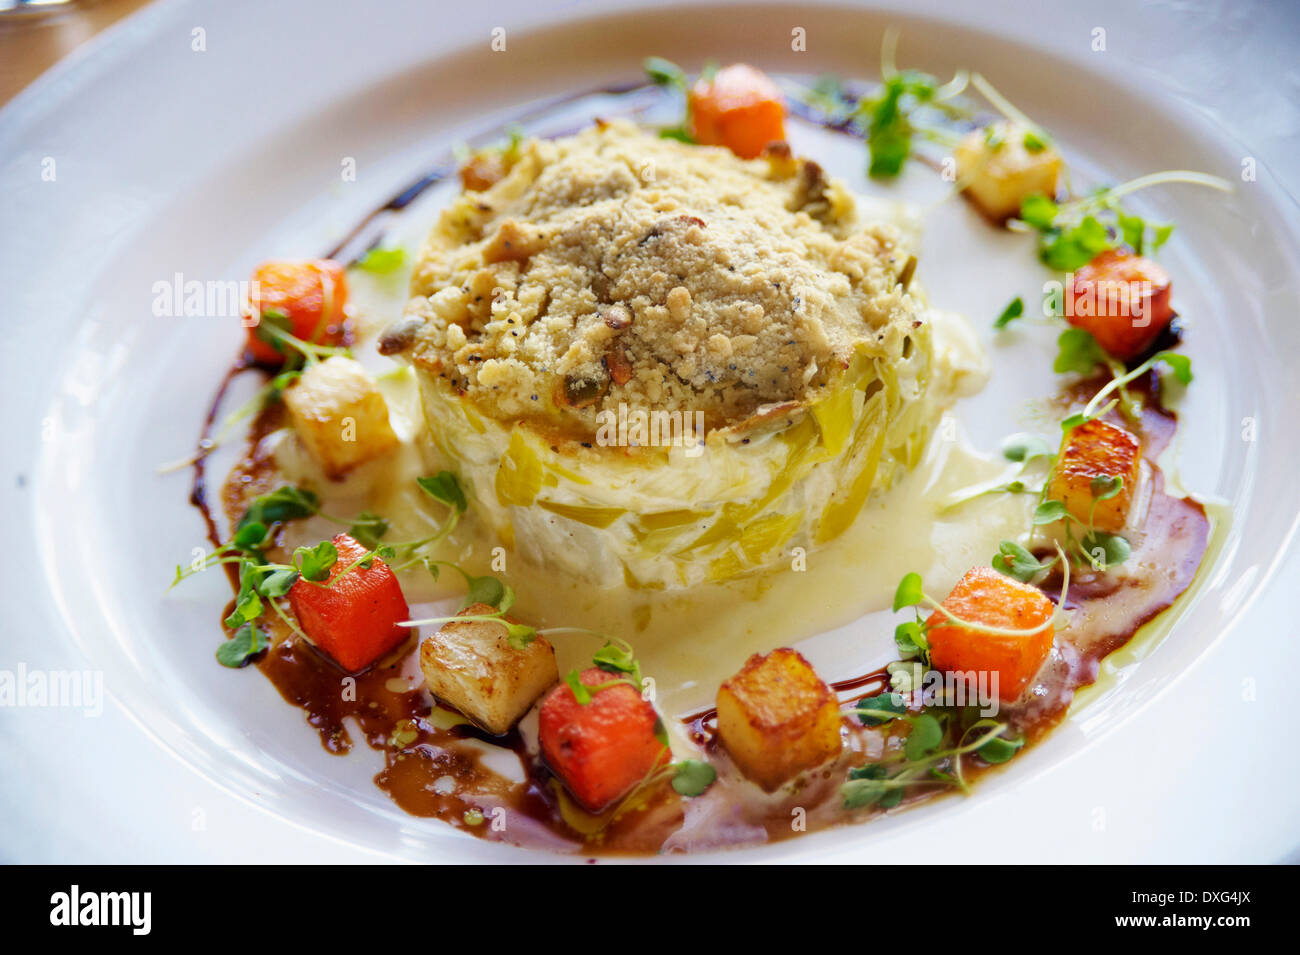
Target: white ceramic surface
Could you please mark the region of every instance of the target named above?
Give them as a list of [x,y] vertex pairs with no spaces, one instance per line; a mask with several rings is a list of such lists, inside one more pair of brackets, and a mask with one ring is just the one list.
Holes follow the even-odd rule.
[[[15,860],[548,860],[460,836],[434,821],[406,817],[369,783],[377,753],[335,759],[263,679],[212,662],[214,608],[224,597],[213,578],[163,600],[172,567],[202,535],[182,478],[155,475],[156,464],[185,453],[240,332],[231,322],[153,317],[152,285],[173,275],[238,279],[261,257],[317,251],[459,138],[497,127],[531,100],[637,74],[640,57],[653,52],[684,61],[746,59],[779,71],[871,75],[883,26],[903,27],[902,60],[940,75],[971,65],[1055,134],[1082,174],[1114,180],[1159,168],[1199,168],[1238,181],[1233,198],[1175,188],[1142,197],[1144,211],[1180,222],[1167,253],[1198,376],[1184,406],[1180,469],[1193,491],[1229,501],[1235,515],[1223,549],[1170,637],[975,795],[729,857],[739,860],[1144,861],[1275,860],[1300,849],[1300,779],[1290,756],[1289,675],[1300,662],[1289,600],[1300,577],[1292,540],[1300,507],[1296,314],[1300,251],[1294,190],[1296,110],[1252,91],[1231,95],[1230,57],[1250,56],[1276,72],[1300,42],[1290,13],[1215,11],[1193,27],[1166,6],[1127,15],[1119,3],[1080,14],[1033,5],[911,4],[907,13],[852,8],[605,4],[276,3],[162,1],[118,27],[0,111],[0,276],[6,335],[0,429],[9,473],[0,492],[8,546],[0,560],[0,669],[99,670],[108,697],[98,717],[67,709],[0,708],[0,856]],[[963,206],[949,203],[929,221],[923,269],[935,303],[967,312],[988,341],[987,323],[1015,293],[1033,302],[1043,278],[1021,240],[997,235],[976,250]],[[1011,431],[1025,396],[1051,391],[1049,336],[1028,332],[992,348],[996,385],[958,412],[978,445]],[[1160,36],[1172,60],[1164,71],[1145,55]],[[1213,24],[1233,26],[1245,39],[1229,48]],[[808,53],[790,51],[792,28],[807,30]],[[491,52],[490,30],[505,26],[507,52]],[[1108,52],[1090,51],[1095,26],[1107,29]],[[340,182],[340,162],[356,159],[357,182]],[[1239,180],[1245,157],[1259,159],[1256,181]],[[1255,440],[1242,441],[1243,420],[1255,421]]]

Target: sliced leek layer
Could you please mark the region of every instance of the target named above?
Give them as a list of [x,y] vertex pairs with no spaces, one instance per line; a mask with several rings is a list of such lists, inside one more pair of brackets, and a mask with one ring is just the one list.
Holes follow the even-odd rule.
[[603,587],[623,583],[638,588],[673,589],[736,577],[787,560],[843,534],[872,495],[888,488],[919,461],[941,406],[929,393],[935,357],[931,326],[925,322],[914,329],[906,346],[888,358],[872,357],[860,348],[842,375],[807,404],[792,405],[759,425],[735,426],[710,432],[703,448],[586,446],[572,441],[556,443],[522,423],[504,423],[482,413],[437,376],[417,367],[428,435],[474,499],[474,511],[493,534],[523,558]]

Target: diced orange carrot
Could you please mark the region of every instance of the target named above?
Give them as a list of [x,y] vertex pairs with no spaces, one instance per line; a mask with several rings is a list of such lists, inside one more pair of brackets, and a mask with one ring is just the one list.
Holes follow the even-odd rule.
[[[539,716],[539,734],[541,750],[545,760],[576,800],[587,810],[598,813],[634,788],[657,766],[671,762],[670,751],[656,735],[658,717],[652,705],[630,684],[624,683],[593,691],[591,701],[584,705],[577,700],[568,684],[563,682],[551,690],[542,703]],[[596,687],[621,678],[597,667],[581,671],[579,678],[585,686]]]
[[1028,636],[993,635],[953,624],[937,609],[927,621],[931,663],[937,670],[970,673],[988,672],[991,685],[992,674],[997,674],[997,694],[1003,702],[1016,701],[1038,672],[1052,648],[1054,631],[1051,621],[1054,610],[1053,602],[1035,588],[1007,576],[990,567],[977,567],[968,572],[957,584],[942,603],[944,608],[960,619],[985,626],[1013,630],[1037,630]]
[[1074,274],[1068,294],[1070,308],[1066,315],[1067,322],[1091,333],[1103,349],[1115,358],[1126,361],[1137,357],[1149,349],[1174,316],[1170,303],[1171,281],[1167,272],[1156,262],[1121,249],[1103,251]]
[[760,156],[768,143],[785,140],[784,120],[786,113],[783,95],[775,83],[762,72],[745,64],[736,64],[720,70],[708,79],[701,76],[689,93],[692,138],[701,144],[726,146],[743,159]]
[[[338,344],[343,340],[345,331],[345,307],[348,293],[344,269],[339,263],[331,260],[295,261],[276,260],[261,264],[252,274],[251,313],[259,318],[267,312],[281,312],[288,318],[290,334],[304,341],[319,344]],[[286,356],[258,335],[258,324],[249,328],[247,350],[258,363],[275,366],[282,364]]]
[[377,555],[369,567],[356,566],[342,573],[367,552],[366,548],[346,533],[332,538],[339,555],[327,581],[313,582],[299,578],[289,590],[290,605],[303,630],[316,646],[349,672],[360,672],[407,639],[411,631],[397,624],[409,617],[408,607],[394,573]]

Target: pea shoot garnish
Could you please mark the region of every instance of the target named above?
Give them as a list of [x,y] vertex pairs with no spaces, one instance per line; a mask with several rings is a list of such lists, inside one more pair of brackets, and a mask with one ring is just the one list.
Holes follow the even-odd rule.
[[1006,307],[995,321],[993,326],[997,331],[1005,328],[1013,321],[1023,316],[1024,312],[1024,306],[1023,299],[1017,295]]
[[378,276],[389,276],[399,271],[406,263],[406,252],[401,248],[388,248],[376,246],[367,251],[353,266],[358,269]]
[[908,159],[912,157],[918,140],[935,142],[947,148],[954,147],[960,136],[947,124],[954,119],[968,120],[973,114],[972,108],[959,98],[968,83],[969,75],[961,70],[950,82],[942,83],[930,74],[911,69],[899,70],[894,63],[898,32],[891,29],[885,33],[882,45],[882,79],[879,87],[867,95],[856,96],[833,77],[824,77],[803,94],[804,102],[825,114],[827,120],[836,126],[858,130],[865,138],[869,154],[868,174],[877,178],[894,178],[901,173]]
[[[683,100],[683,117],[680,123],[661,129],[659,135],[663,138],[672,139],[689,144],[696,142],[690,133],[691,117],[690,80],[685,71],[676,64],[661,57],[651,56],[644,60],[643,67],[648,78],[656,85],[679,93]],[[717,70],[716,65],[708,65],[705,69],[704,77]]]
[[[1024,744],[1024,739],[1013,736],[1009,724],[991,719],[980,719],[963,729],[959,728],[960,712],[925,710],[916,714],[900,713],[887,722],[907,725],[908,733],[902,748],[865,765],[849,770],[847,781],[840,786],[844,809],[860,809],[874,806],[883,809],[896,807],[910,788],[926,785],[951,786],[968,793],[969,787],[964,774],[966,758],[976,754],[987,764],[1007,762]],[[943,741],[953,733],[956,742],[944,748]]]
[[697,797],[703,794],[717,778],[717,773],[713,766],[706,762],[694,759],[685,759],[673,764],[673,775],[671,785],[676,792],[686,797]]
[[1232,186],[1218,177],[1187,170],[1172,170],[1146,175],[1116,186],[1099,188],[1086,195],[1059,204],[1048,196],[1033,193],[1022,200],[1018,223],[1010,223],[1013,229],[1037,232],[1039,237],[1039,258],[1045,265],[1060,271],[1073,271],[1089,263],[1101,252],[1126,245],[1139,255],[1155,253],[1169,240],[1174,228],[1172,223],[1151,223],[1125,209],[1121,199],[1138,191],[1157,185],[1184,183],[1230,192]]
[[586,705],[590,703],[594,694],[604,689],[619,685],[629,685],[639,693],[643,691],[644,683],[639,663],[630,644],[616,637],[607,637],[605,645],[593,654],[592,662],[595,667],[611,674],[614,678],[605,683],[594,685],[583,684],[579,670],[573,669],[564,677],[579,704]]
[[[455,475],[445,471],[418,480],[419,487],[449,510],[446,519],[434,534],[415,540],[393,543],[382,541],[389,530],[389,521],[368,511],[349,519],[323,513],[318,495],[307,489],[286,485],[252,499],[227,543],[187,567],[178,566],[172,585],[212,566],[231,564],[238,566],[238,588],[233,609],[224,622],[236,635],[219,646],[218,659],[225,666],[242,667],[270,646],[270,639],[257,622],[270,610],[290,629],[301,636],[303,631],[279,603],[300,580],[317,587],[329,588],[355,569],[369,569],[377,558],[387,562],[406,561],[394,570],[425,559],[423,551],[452,532],[468,503]],[[340,569],[338,548],[331,539],[294,548],[287,564],[268,560],[265,552],[276,545],[277,532],[285,523],[315,517],[347,527],[350,535],[366,550]],[[466,575],[474,600],[507,607],[514,595],[495,578],[472,578]]]

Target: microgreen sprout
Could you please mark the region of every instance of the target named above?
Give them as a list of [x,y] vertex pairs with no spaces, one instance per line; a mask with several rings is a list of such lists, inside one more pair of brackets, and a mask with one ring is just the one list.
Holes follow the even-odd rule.
[[[270,645],[261,628],[243,629],[261,618],[269,607],[296,634],[304,636],[298,624],[284,611],[279,602],[299,580],[328,589],[353,570],[367,570],[379,559],[390,563],[400,554],[420,560],[419,550],[449,534],[468,504],[455,476],[445,471],[431,477],[418,479],[420,488],[450,509],[448,518],[433,536],[391,545],[381,541],[390,528],[384,517],[365,511],[350,520],[323,513],[318,495],[309,490],[287,484],[252,499],[232,532],[230,540],[208,555],[186,567],[178,566],[171,586],[211,566],[238,565],[238,588],[233,609],[224,621],[237,635],[223,644],[217,658],[225,665],[242,666]],[[288,564],[268,561],[264,553],[276,540],[275,529],[285,523],[314,516],[348,527],[350,535],[367,549],[340,569],[338,548],[330,539],[295,548]],[[513,592],[493,578],[469,578],[472,602],[492,603],[503,614],[513,600]],[[531,628],[510,624],[512,640],[524,645],[531,639]]]
[[915,70],[898,70],[895,61],[898,31],[889,29],[883,37],[881,55],[882,77],[880,86],[870,94],[859,97],[849,92],[834,78],[824,77],[800,97],[806,104],[823,112],[831,123],[860,130],[865,137],[869,155],[869,175],[879,178],[891,178],[900,174],[906,162],[913,155],[917,139],[932,141],[950,149],[958,140],[957,133],[939,123],[940,119],[968,119],[972,114],[970,107],[959,97],[966,87],[968,74],[959,71],[948,83],[942,84],[931,75]]
[[1170,237],[1175,227],[1171,224],[1150,223],[1125,209],[1120,199],[1139,190],[1162,184],[1185,183],[1231,192],[1231,185],[1222,179],[1193,171],[1175,170],[1147,175],[1116,186],[1097,189],[1088,194],[1060,204],[1041,194],[1028,195],[1022,202],[1019,220],[1021,229],[1031,229],[1039,233],[1039,255],[1044,264],[1061,271],[1072,272],[1092,261],[1101,252],[1124,244],[1140,255],[1156,252]]
[[[654,84],[680,93],[683,99],[683,119],[679,124],[661,129],[659,134],[662,138],[673,139],[690,144],[695,142],[690,133],[691,121],[690,81],[685,71],[675,64],[661,57],[653,56],[643,60],[643,67],[647,76]],[[715,66],[710,73],[716,71]]]
[[[924,710],[918,713],[897,713],[891,721],[908,725],[908,732],[901,748],[877,760],[850,770],[840,792],[845,810],[875,807],[886,809],[899,805],[908,788],[921,785],[952,786],[964,792],[968,790],[964,775],[965,758],[973,754],[978,755],[985,763],[994,764],[1007,761],[1023,746],[1023,739],[1012,736],[1009,724],[989,719],[979,720],[959,732],[949,728],[956,720],[957,714],[943,710],[936,713]],[[956,732],[956,744],[944,749],[943,740]]]
[[1004,309],[995,321],[993,326],[997,330],[1001,330],[1005,328],[1013,321],[1023,316],[1024,312],[1024,306],[1023,299],[1017,295]]
[[394,274],[401,269],[406,262],[406,253],[401,247],[386,248],[377,245],[366,252],[355,264],[355,268],[375,275],[386,276]]
[[[300,359],[312,364],[333,356],[351,356],[351,350],[347,347],[322,345],[302,340],[291,333],[291,323],[287,314],[277,309],[268,309],[261,312],[260,319],[256,328],[256,336],[292,361]],[[323,310],[322,322],[329,311]]]
[[639,693],[643,691],[644,681],[639,663],[630,644],[616,637],[607,637],[605,645],[593,654],[592,662],[595,667],[611,674],[617,678],[601,684],[589,685],[583,683],[578,670],[572,670],[566,675],[565,679],[578,702],[585,705],[591,702],[593,694],[610,687],[625,684],[631,686]]
[[686,797],[697,797],[703,794],[713,783],[718,776],[714,767],[705,761],[694,759],[684,759],[673,764],[673,775],[671,785],[676,792]]

